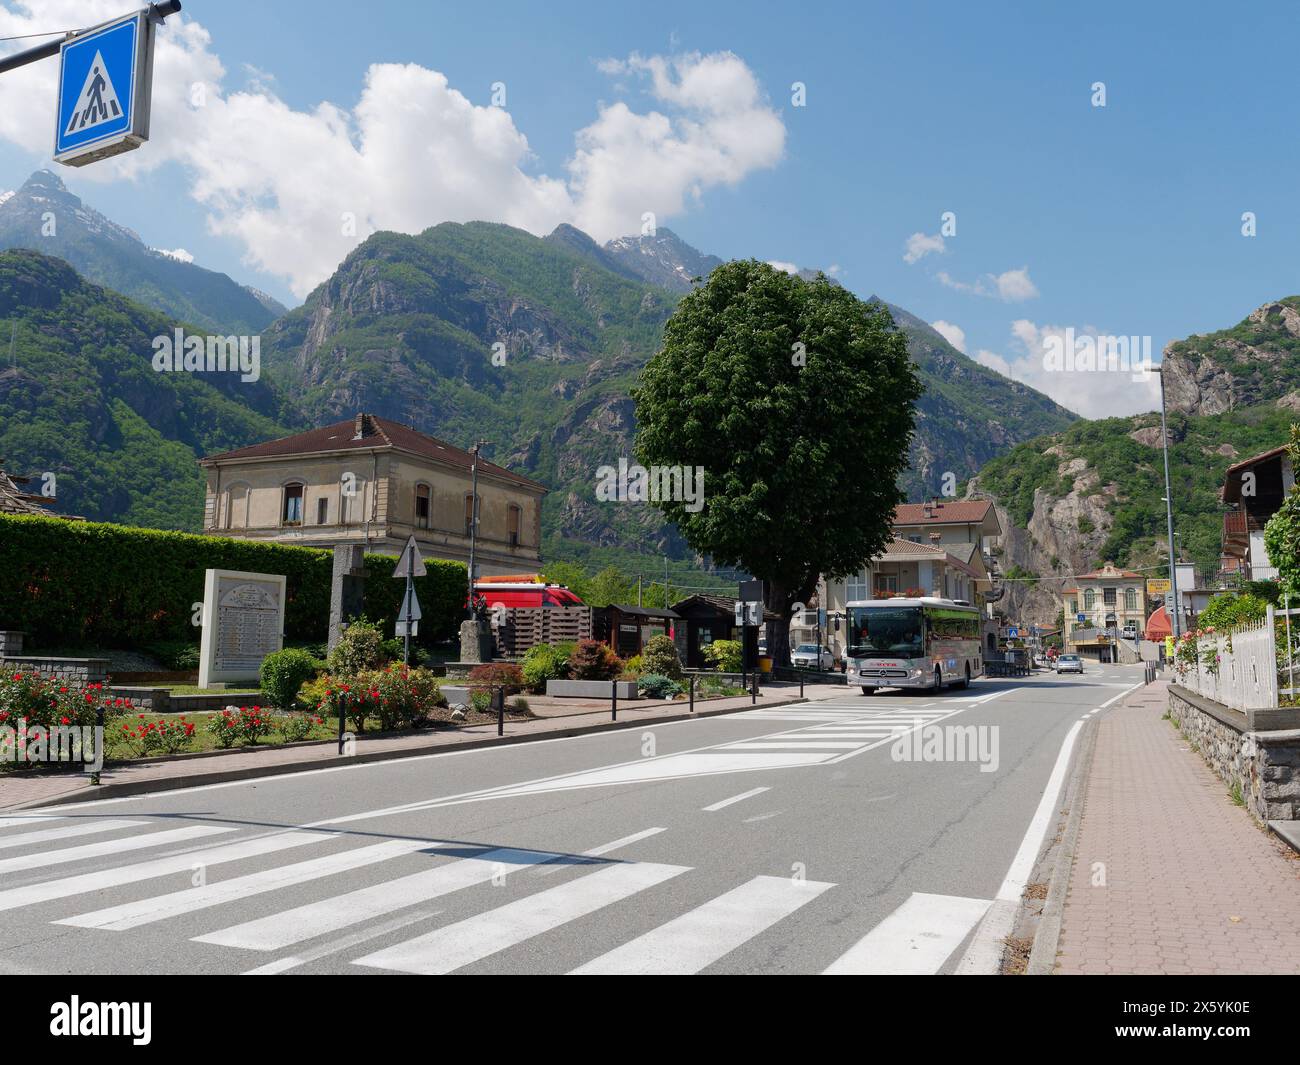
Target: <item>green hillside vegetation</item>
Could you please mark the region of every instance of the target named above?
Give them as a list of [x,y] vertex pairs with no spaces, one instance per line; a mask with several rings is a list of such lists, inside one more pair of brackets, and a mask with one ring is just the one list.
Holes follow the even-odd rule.
[[[978,483],[1006,506],[1012,519],[1023,528],[1033,515],[1034,490],[1042,487],[1052,499],[1063,496],[1073,489],[1074,478],[1058,476],[1058,467],[1072,458],[1083,458],[1099,478],[1094,493],[1109,484],[1117,485],[1116,497],[1106,505],[1115,520],[1097,556],[1133,567],[1156,560],[1156,541],[1163,543],[1166,537],[1162,452],[1129,437],[1134,430],[1159,424],[1159,415],[1142,415],[1135,418],[1114,418],[1078,423],[1063,433],[1024,443],[984,466]],[[1295,413],[1267,405],[1243,408],[1213,416],[1171,415],[1168,422],[1171,442],[1170,467],[1177,531],[1182,549],[1201,569],[1215,569],[1220,552],[1223,508],[1217,497],[1226,468],[1239,460],[1285,443]],[[1218,450],[1225,442],[1236,448],[1236,455],[1221,455]],[[1055,444],[1062,454],[1044,453]]]
[[29,475],[55,473],[59,512],[164,529],[197,529],[202,518],[203,482],[197,457],[282,433],[272,416],[275,401],[265,383],[241,384],[236,374],[157,373],[151,365],[153,337],[171,332],[172,320],[81,279],[67,264],[26,250],[0,253],[0,318],[9,321],[13,352],[0,335],[0,454],[8,471]]

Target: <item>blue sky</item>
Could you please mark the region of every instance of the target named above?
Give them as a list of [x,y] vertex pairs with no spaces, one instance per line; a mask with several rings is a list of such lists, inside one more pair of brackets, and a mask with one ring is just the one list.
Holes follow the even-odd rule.
[[[723,177],[680,177],[687,191],[681,210],[658,210],[658,220],[704,251],[838,269],[839,280],[861,295],[878,294],[947,329],[969,354],[1027,380],[1090,416],[1150,408],[1148,386],[1134,389],[1126,375],[1097,375],[1072,387],[1039,375],[1034,344],[1056,329],[1151,337],[1156,357],[1169,340],[1234,324],[1262,302],[1300,292],[1297,269],[1295,9],[1286,5],[1235,5],[1227,18],[1170,4],[657,4],[389,3],[382,6],[194,0],[184,8],[192,36],[155,80],[156,139],[121,164],[99,164],[93,174],[57,168],[74,191],[156,247],[187,249],[200,262],[295,303],[323,268],[288,274],[284,250],[317,237],[315,216],[294,213],[285,181],[299,181],[304,199],[327,196],[342,166],[319,165],[311,148],[276,155],[276,146],[324,101],[338,108],[344,135],[360,139],[355,111],[372,64],[412,64],[438,73],[476,109],[490,106],[493,82],[504,82],[509,123],[532,152],[518,166],[529,181],[545,175],[563,187],[577,136],[621,100],[636,115],[663,114],[674,124],[701,120],[691,103],[654,90],[652,65],[728,53],[760,94],[750,109],[724,115],[703,138],[735,136],[759,113],[776,121],[733,154]],[[469,211],[547,231],[561,189],[528,185],[529,206],[521,209],[507,181],[485,201],[408,190],[385,207],[387,173],[379,155],[337,183],[367,183],[362,221],[414,231]],[[225,76],[206,78],[218,95],[252,94],[260,105],[191,137],[192,109],[168,111],[182,78],[204,77],[218,58]],[[27,123],[0,118],[0,187],[13,188],[48,160],[48,112]],[[63,27],[110,2],[0,0],[0,34]],[[429,164],[450,186],[480,184],[491,158],[468,165],[459,149]],[[909,236],[937,234],[945,210],[956,214],[956,235],[917,262],[904,261]],[[440,120],[435,103],[410,115],[409,139],[420,145]],[[332,241],[316,248],[314,262],[337,262]],[[807,106],[791,106],[794,81],[807,84]],[[1258,235],[1240,234],[1245,211],[1256,212]],[[655,199],[655,174],[630,175]],[[279,188],[263,187],[259,166],[277,173]],[[1105,83],[1106,107],[1091,105],[1097,81]],[[43,85],[8,75],[12,92]]]

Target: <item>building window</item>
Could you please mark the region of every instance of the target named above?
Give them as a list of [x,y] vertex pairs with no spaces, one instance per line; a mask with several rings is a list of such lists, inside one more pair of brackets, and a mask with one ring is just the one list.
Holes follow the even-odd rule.
[[871,598],[869,578],[869,573],[865,571],[846,578],[845,585],[845,598],[847,602],[866,600]]
[[1086,589],[1084,593],[1084,608],[1085,612],[1090,612],[1094,609],[1095,603],[1095,590],[1091,589]]
[[1103,590],[1103,601],[1106,606],[1115,606],[1117,601],[1117,590],[1113,587],[1108,587]]
[[317,525],[323,525],[328,524],[328,499],[322,496],[318,498],[317,513]]
[[300,484],[289,484],[284,487],[284,497],[282,513],[282,524],[286,526],[301,526],[303,518],[303,500],[304,486]]
[[429,529],[430,513],[430,489],[428,485],[421,484],[416,486],[415,493],[415,523],[418,528]]
[[475,522],[475,498],[473,494],[466,494],[464,498],[464,530],[466,536],[471,536]]
[[512,547],[519,546],[520,540],[521,508],[517,505],[511,504],[508,509],[508,535],[509,545]]
[[1131,587],[1125,590],[1125,610],[1128,612],[1136,612],[1138,608],[1137,590]]
[[1077,615],[1078,611],[1078,601],[1076,597],[1069,600],[1069,613],[1072,615]]
[[882,592],[887,592],[892,593],[898,591],[898,576],[895,574],[878,574],[876,577],[876,597],[879,598]]

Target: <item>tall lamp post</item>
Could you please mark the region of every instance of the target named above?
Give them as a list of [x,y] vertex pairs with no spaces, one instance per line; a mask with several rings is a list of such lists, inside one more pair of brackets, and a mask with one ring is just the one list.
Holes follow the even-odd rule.
[[1172,495],[1169,468],[1168,435],[1166,416],[1165,386],[1163,376],[1163,361],[1158,371],[1160,380],[1161,418],[1164,475],[1166,495],[1164,501],[1166,502],[1170,584],[1173,605],[1170,620],[1173,636],[1177,639],[1181,634],[1181,612],[1179,605],[1176,566],[1176,552],[1172,506]]
[[468,586],[468,610],[470,619],[475,618],[475,570],[476,538],[479,514],[479,506],[477,494],[478,464],[481,447],[488,442],[480,438],[471,449],[472,458],[472,486],[470,523],[470,548],[467,580]]

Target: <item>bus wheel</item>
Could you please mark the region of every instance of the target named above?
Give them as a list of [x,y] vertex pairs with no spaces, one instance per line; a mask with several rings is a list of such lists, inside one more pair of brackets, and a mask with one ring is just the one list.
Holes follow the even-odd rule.
[[861,688],[862,694],[867,697],[873,693],[874,689],[868,686],[863,685]]
[[943,682],[941,668],[936,666],[935,673],[935,688],[936,692],[941,692],[943,689]]
[[969,689],[971,682],[971,672],[969,662],[965,666],[964,680],[958,685],[963,689]]

